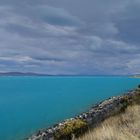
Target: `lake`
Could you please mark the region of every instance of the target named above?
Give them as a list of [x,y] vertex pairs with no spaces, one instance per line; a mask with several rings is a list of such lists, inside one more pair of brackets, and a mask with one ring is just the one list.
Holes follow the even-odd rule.
[[0,140],[21,140],[41,128],[45,128],[65,119],[76,115],[77,114],[87,110],[94,104],[109,97],[123,94],[125,92],[136,87],[140,82],[139,78],[120,77],[94,76],[89,77],[84,76],[82,77],[78,76],[72,77],[61,77],[57,76],[39,77],[30,76],[22,77],[18,76],[12,77],[0,77]]

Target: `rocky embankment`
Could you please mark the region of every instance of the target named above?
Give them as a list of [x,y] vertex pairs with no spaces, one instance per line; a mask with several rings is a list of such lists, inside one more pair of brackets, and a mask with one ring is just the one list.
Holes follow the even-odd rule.
[[86,132],[90,129],[95,127],[100,123],[107,118],[111,116],[119,113],[123,111],[127,108],[128,105],[137,104],[140,100],[140,85],[137,89],[130,91],[125,94],[121,96],[113,97],[103,101],[98,104],[94,106],[87,112],[81,114],[75,117],[64,121],[53,126],[49,128],[40,130],[36,133],[31,136],[32,137],[27,138],[27,140],[71,140],[75,138],[80,136]]

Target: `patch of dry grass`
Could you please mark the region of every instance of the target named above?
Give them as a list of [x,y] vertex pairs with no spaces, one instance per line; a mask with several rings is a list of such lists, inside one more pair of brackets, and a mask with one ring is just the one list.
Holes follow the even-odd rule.
[[134,106],[130,106],[126,109],[125,113],[123,113],[113,117],[111,117],[107,119],[101,124],[96,128],[85,134],[82,138],[76,140],[140,140],[140,105],[132,105]]

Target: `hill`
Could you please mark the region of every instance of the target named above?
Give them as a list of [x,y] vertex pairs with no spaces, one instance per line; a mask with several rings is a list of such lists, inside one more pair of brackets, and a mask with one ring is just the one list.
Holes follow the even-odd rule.
[[29,73],[16,72],[2,72],[1,71],[0,76],[51,76],[46,74],[35,73],[27,72]]
[[90,131],[87,133],[81,138],[77,139],[78,140],[140,140],[140,113],[139,115],[140,109],[140,105],[132,105],[134,106],[129,106],[125,112],[116,116],[111,117],[107,119],[96,128],[95,129]]

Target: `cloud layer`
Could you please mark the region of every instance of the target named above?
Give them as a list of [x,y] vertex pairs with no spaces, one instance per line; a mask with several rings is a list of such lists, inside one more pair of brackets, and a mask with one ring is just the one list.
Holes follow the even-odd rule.
[[129,74],[140,73],[140,40],[139,42],[140,30],[139,26],[140,24],[140,4],[139,0],[109,0],[105,1],[97,0],[73,0],[69,1],[63,0],[55,1],[57,0],[23,0],[4,0],[0,0],[0,71],[2,71],[39,72],[37,73],[56,74],[92,75],[99,74]]

